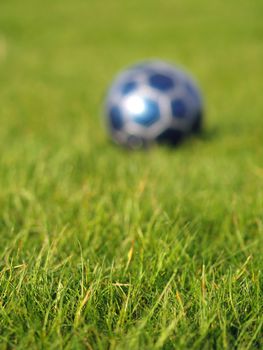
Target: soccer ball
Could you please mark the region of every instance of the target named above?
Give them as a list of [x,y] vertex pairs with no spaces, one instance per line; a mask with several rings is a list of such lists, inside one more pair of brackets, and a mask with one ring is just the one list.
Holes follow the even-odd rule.
[[140,63],[125,70],[119,74],[113,82],[107,93],[105,104],[105,115],[107,128],[113,140],[119,144],[133,148],[137,148],[158,141],[167,141],[176,145],[184,136],[197,132],[201,129],[203,110],[203,104],[200,92],[196,84],[189,75],[180,69],[168,63],[158,60],[154,60]]

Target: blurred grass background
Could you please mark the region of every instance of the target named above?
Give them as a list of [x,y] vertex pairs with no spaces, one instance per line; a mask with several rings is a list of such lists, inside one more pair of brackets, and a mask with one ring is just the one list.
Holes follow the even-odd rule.
[[[262,344],[262,277],[263,189],[262,113],[263,69],[263,4],[260,0],[242,1],[126,1],[58,0],[36,1],[0,0],[0,210],[0,344],[1,348],[86,348],[90,349],[183,348],[260,348]],[[104,132],[100,118],[101,102],[106,88],[116,72],[125,66],[150,56],[176,62],[186,67],[198,80],[205,96],[207,112],[205,130],[201,138],[187,141],[179,149],[155,148],[147,152],[128,153],[110,144]]]

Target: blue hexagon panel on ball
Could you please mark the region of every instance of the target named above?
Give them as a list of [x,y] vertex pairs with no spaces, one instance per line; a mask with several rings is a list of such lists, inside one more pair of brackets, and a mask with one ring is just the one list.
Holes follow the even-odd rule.
[[122,145],[132,148],[136,148],[156,142],[162,141],[176,144],[189,134],[199,132],[201,129],[203,116],[203,103],[200,91],[197,85],[191,77],[180,68],[164,61],[156,60],[152,60],[137,64],[121,72],[113,81],[106,95],[105,108],[105,115],[108,131],[113,140]]

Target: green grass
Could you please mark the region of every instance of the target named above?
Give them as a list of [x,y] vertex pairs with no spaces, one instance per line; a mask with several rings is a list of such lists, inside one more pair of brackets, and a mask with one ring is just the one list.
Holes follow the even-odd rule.
[[[133,1],[61,0],[32,1],[2,0],[0,6],[0,319],[0,349],[263,349],[263,301],[262,291],[263,241],[263,97],[263,43],[262,0],[245,1],[193,0],[185,1],[137,0]],[[203,137],[189,140],[177,149],[155,147],[148,151],[131,153],[114,146],[107,140],[100,121],[100,105],[105,88],[116,72],[124,66],[146,57],[160,57],[186,66],[198,79],[205,95],[207,115]]]

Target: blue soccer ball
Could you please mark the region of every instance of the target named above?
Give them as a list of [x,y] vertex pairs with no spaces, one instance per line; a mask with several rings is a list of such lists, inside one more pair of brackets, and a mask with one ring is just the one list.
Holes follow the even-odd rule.
[[187,135],[197,132],[201,129],[203,113],[203,104],[200,91],[196,84],[191,77],[179,68],[165,62],[157,60],[153,60],[138,64],[127,69],[120,73],[113,82],[107,93],[105,104],[105,113],[107,128],[113,140],[119,144],[133,148],[137,148],[158,141],[166,141],[173,144],[177,144],[180,141]]

